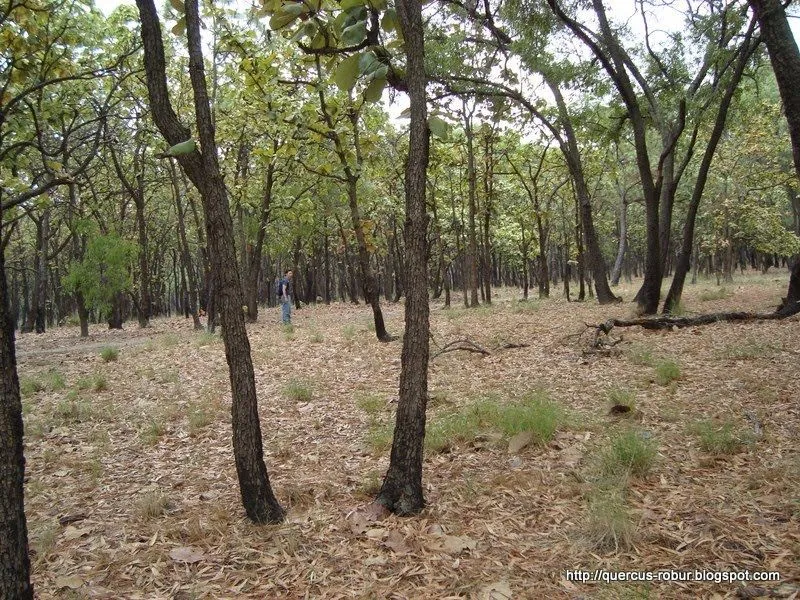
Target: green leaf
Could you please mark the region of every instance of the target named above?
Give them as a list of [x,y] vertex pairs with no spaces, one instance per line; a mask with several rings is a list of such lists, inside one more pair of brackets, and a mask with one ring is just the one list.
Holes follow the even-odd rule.
[[278,30],[287,26],[297,19],[302,14],[308,11],[308,7],[301,3],[290,3],[288,4],[283,4],[280,8],[270,19],[270,28],[273,30]]
[[362,54],[358,53],[347,58],[339,63],[334,74],[334,80],[336,84],[342,91],[350,91],[354,86],[358,76],[359,62]]
[[171,147],[164,153],[166,156],[175,157],[188,154],[196,150],[196,143],[194,139],[189,139],[189,140],[182,142]]
[[170,0],[170,3],[173,8],[177,11],[181,13],[185,13],[185,3],[180,0]]
[[176,23],[171,30],[174,35],[179,36],[183,35],[186,30],[186,20],[185,16],[179,19]]
[[386,81],[385,77],[377,78],[376,76],[370,83],[364,91],[364,97],[366,102],[377,102],[381,99],[383,91],[387,82]]
[[367,0],[343,0],[340,4],[340,8],[345,11],[358,6],[364,6],[367,2]]
[[381,19],[381,27],[383,30],[388,32],[399,31],[399,23],[396,11],[393,9],[387,9],[384,13]]
[[369,5],[375,10],[382,11],[386,9],[388,5],[386,0],[368,0]]
[[366,38],[366,23],[362,21],[343,29],[341,39],[341,43],[345,46],[352,46],[362,43]]
[[443,140],[448,137],[451,127],[448,123],[436,115],[428,117],[428,125],[432,134],[436,137]]

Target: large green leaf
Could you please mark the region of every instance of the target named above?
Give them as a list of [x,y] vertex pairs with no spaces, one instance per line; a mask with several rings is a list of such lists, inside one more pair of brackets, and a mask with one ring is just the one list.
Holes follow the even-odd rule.
[[364,97],[367,102],[376,102],[380,100],[384,89],[387,83],[385,77],[380,78],[376,77],[370,83],[364,91]]
[[181,13],[185,13],[185,7],[184,2],[181,1],[183,0],[169,0],[172,7],[177,11]]
[[189,139],[189,140],[179,143],[169,148],[164,154],[170,157],[175,157],[188,154],[196,150],[196,143],[194,139]]
[[171,30],[174,35],[178,36],[182,35],[186,30],[186,20],[185,16],[179,19],[176,23]]
[[399,31],[399,23],[397,15],[395,9],[387,9],[384,13],[381,19],[381,27],[384,31],[388,32]]
[[359,53],[352,55],[339,63],[334,74],[334,81],[339,88],[344,91],[348,91],[353,88],[358,77],[359,69],[359,61],[362,55]]
[[366,22],[361,21],[344,29],[341,36],[341,43],[345,46],[354,46],[363,42],[366,38]]
[[358,6],[364,6],[368,0],[343,0],[340,4],[340,8],[345,11]]
[[433,115],[428,117],[428,125],[431,132],[434,136],[440,139],[446,139],[449,135],[451,127],[449,124],[438,116]]

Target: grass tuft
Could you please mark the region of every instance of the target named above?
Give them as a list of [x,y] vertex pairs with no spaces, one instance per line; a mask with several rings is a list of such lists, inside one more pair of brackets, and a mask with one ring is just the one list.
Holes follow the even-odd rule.
[[284,387],[284,394],[291,400],[298,402],[309,402],[313,396],[313,385],[307,382],[297,379],[293,379]]
[[648,474],[654,465],[657,454],[657,444],[650,438],[645,436],[645,432],[638,432],[632,429],[623,432],[612,439],[610,444],[601,455],[601,470],[604,477],[618,481],[626,480],[628,475],[637,476],[644,476]]
[[660,385],[665,386],[674,381],[678,380],[681,376],[681,370],[679,365],[675,361],[669,360],[664,360],[659,362],[655,365],[656,373],[656,382]]
[[651,349],[641,344],[634,344],[627,349],[626,354],[629,361],[633,364],[641,366],[654,366],[655,360]]
[[370,417],[373,418],[380,414],[386,406],[386,401],[380,394],[359,394],[356,398],[356,405]]
[[622,388],[610,388],[607,393],[608,402],[613,406],[625,406],[629,408],[629,412],[633,412],[635,408],[635,393],[630,390]]
[[139,435],[142,442],[149,446],[153,446],[157,444],[159,440],[166,432],[166,427],[164,423],[152,417],[147,424],[142,430]]
[[691,430],[698,437],[700,448],[704,451],[714,455],[728,455],[740,452],[744,444],[752,442],[752,437],[745,432],[738,431],[734,424],[727,421],[720,423],[715,423],[709,420],[706,420],[695,423]]
[[635,524],[625,503],[624,489],[613,486],[599,489],[590,499],[586,527],[586,534],[589,544],[597,550],[606,551],[612,550],[618,551],[627,549],[631,547],[635,530]]
[[700,301],[705,302],[726,299],[733,296],[733,292],[728,289],[724,286],[721,286],[716,289],[712,290],[705,290],[700,293],[698,297]]
[[165,513],[170,508],[171,503],[168,497],[160,491],[154,491],[146,494],[139,499],[136,504],[136,513],[140,518],[145,520],[157,518]]
[[104,362],[113,362],[118,360],[119,354],[119,349],[114,346],[107,346],[103,348],[102,347],[100,355]]

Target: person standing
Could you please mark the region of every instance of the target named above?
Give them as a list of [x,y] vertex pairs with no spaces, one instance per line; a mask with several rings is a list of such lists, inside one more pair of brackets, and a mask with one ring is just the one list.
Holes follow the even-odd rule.
[[282,312],[282,320],[283,324],[291,324],[291,309],[293,290],[292,282],[293,274],[291,268],[284,271],[284,277],[278,282],[278,298],[281,304]]

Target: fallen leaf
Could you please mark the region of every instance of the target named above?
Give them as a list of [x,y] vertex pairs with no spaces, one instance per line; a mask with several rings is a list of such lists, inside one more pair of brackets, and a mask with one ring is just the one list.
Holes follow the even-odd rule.
[[388,562],[387,558],[383,556],[376,556],[367,558],[363,562],[364,566],[382,566],[387,564]]
[[517,453],[531,443],[533,439],[533,435],[531,431],[524,431],[510,438],[508,449],[508,452],[513,454]]
[[374,528],[366,531],[366,536],[371,539],[382,539],[385,534],[387,530],[380,528]]
[[465,536],[451,536],[449,535],[444,537],[440,547],[447,552],[455,553],[459,553],[465,550],[471,550],[475,549],[477,545],[477,541]]
[[410,552],[410,547],[406,544],[405,537],[398,531],[395,530],[390,532],[383,544],[398,554],[404,554]]
[[63,536],[65,540],[70,541],[77,539],[85,535],[87,535],[92,531],[88,528],[77,528],[70,525],[65,528]]
[[56,578],[55,584],[57,589],[68,588],[73,589],[77,589],[83,586],[83,580],[75,574],[71,576],[64,576]]
[[170,551],[169,556],[177,562],[192,563],[200,562],[206,558],[205,554],[199,549],[192,547],[179,547]]

